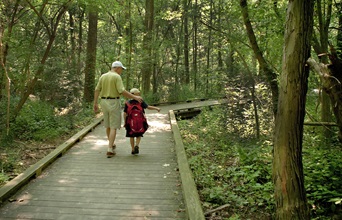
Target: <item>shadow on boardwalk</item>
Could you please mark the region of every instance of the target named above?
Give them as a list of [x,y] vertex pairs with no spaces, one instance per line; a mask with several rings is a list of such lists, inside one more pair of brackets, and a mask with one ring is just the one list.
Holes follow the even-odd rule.
[[142,139],[140,146],[140,155],[132,156],[128,138],[126,138],[124,128],[118,131],[116,142],[117,146],[116,156],[112,158],[106,158],[107,142],[104,128],[101,124],[77,143],[64,155],[55,162],[38,177],[23,187],[8,201],[3,204],[0,210],[0,219],[94,219],[98,220],[105,219],[145,220],[150,219],[187,219],[185,208],[173,137],[170,126],[168,111],[172,109],[217,104],[217,100],[198,103],[187,103],[170,106],[161,106],[161,113],[152,114],[151,111],[146,111],[150,127]]
[[0,219],[137,219],[185,219],[181,187],[172,138],[168,116],[164,114],[148,114],[149,123],[151,127],[143,137],[140,148],[140,153],[137,157],[130,154],[129,138],[125,138],[125,129],[118,130],[116,156],[112,158],[106,158],[107,144],[104,127],[100,124],[82,140],[69,150],[64,156],[59,159],[40,176],[22,189],[14,196],[12,202],[4,205],[0,211]]

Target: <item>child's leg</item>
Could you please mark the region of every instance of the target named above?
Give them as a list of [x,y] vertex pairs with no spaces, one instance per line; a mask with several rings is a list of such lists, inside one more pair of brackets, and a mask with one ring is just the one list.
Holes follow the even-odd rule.
[[141,137],[137,137],[136,140],[136,145],[134,146],[139,146],[141,139]]
[[141,137],[136,137],[136,143],[134,149],[134,154],[139,154],[139,146],[141,139]]
[[132,153],[134,151],[135,141],[134,142],[134,137],[130,137],[130,142],[132,150]]

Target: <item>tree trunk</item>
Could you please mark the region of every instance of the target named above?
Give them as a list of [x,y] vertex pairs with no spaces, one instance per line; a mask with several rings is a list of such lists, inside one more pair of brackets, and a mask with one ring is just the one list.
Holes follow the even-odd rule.
[[[318,18],[319,41],[316,38],[314,34],[314,43],[313,47],[316,53],[320,58],[321,62],[327,65],[329,61],[328,58],[328,45],[329,27],[331,19],[332,7],[332,0],[328,0],[323,5],[321,1],[317,1],[316,13]],[[324,89],[321,96],[321,121],[326,122],[330,122],[332,118],[331,115],[331,103],[327,94]],[[329,128],[322,126],[324,137],[327,138],[331,137],[331,131]]]
[[[194,10],[193,25],[193,66],[194,80],[193,78],[194,83],[194,87],[195,93],[197,90],[197,77],[198,69],[197,60],[198,52],[197,37],[198,27],[198,23],[197,23],[199,19],[198,16],[199,13],[198,4],[197,0],[195,0]],[[190,78],[189,81],[190,83]]]
[[190,81],[190,73],[189,54],[189,31],[188,27],[189,13],[189,4],[190,4],[189,0],[183,0],[184,10],[183,18],[184,22],[184,61],[185,73],[182,77],[183,80],[181,80],[182,84],[183,82],[187,85],[189,85]]
[[336,5],[338,13],[337,12],[338,18],[338,28],[337,33],[338,31],[337,36],[337,54],[339,59],[342,59],[342,3],[336,3]]
[[89,103],[93,101],[94,97],[95,81],[96,54],[97,38],[97,32],[98,12],[95,6],[93,6],[93,7],[89,12],[89,26],[87,44],[87,49],[86,62],[85,73],[84,94],[84,101]]
[[241,11],[243,16],[243,19],[245,24],[248,37],[252,48],[260,66],[260,68],[263,72],[263,73],[266,77],[271,90],[272,95],[273,111],[274,115],[276,115],[277,110],[278,96],[279,92],[277,80],[277,75],[268,64],[263,55],[258,45],[251,22],[249,18],[248,8],[247,4],[247,0],[240,0]]
[[153,36],[154,14],[154,0],[146,0],[146,5],[145,22],[146,34],[144,37],[143,42],[143,46],[145,53],[146,51],[146,55],[144,58],[142,69],[142,78],[143,82],[142,84],[143,88],[142,89],[144,94],[146,94],[150,91],[151,83],[151,77],[153,69],[153,61],[152,48],[153,40],[152,36]]
[[[4,21],[0,21],[0,61],[1,65],[0,70],[0,101],[4,96],[4,94],[10,94],[9,87],[9,78],[7,74],[6,68],[6,64],[7,56],[9,48],[9,43],[12,36],[12,31],[15,24],[15,19],[19,12],[18,5],[19,0],[14,1],[16,2],[12,2],[4,3],[5,6],[0,10],[0,12],[2,16],[9,15],[12,17],[5,18],[3,19]],[[4,22],[6,20],[8,23]],[[11,97],[7,97],[8,99]],[[5,41],[3,40],[6,39]]]
[[84,11],[80,9],[79,22],[78,27],[79,25],[78,36],[78,41],[77,58],[77,75],[81,76],[82,66],[82,57],[83,39],[83,27],[84,15]]
[[[132,60],[133,40],[132,26],[131,15],[131,1],[125,1],[125,13],[126,23],[126,27],[125,29],[127,42],[125,46],[126,50],[127,60],[127,66],[131,67]],[[126,80],[126,85],[124,86],[128,89],[132,88],[133,83],[131,81],[133,80],[131,79],[132,71],[133,71],[130,67],[126,72],[125,76]]]
[[[207,52],[206,73],[206,77],[205,94],[207,98],[210,90],[209,87],[210,81],[209,83],[210,65],[211,50],[212,46],[212,30],[213,29],[209,28],[208,41]],[[209,25],[212,26],[213,16],[213,2],[214,1],[210,0],[210,14]]]
[[[6,117],[6,131],[7,136],[9,134],[10,124],[10,119],[11,115],[10,112],[11,90],[11,81],[6,68],[6,64],[7,56],[9,48],[9,44],[8,44],[11,38],[12,34],[13,27],[15,24],[15,18],[17,15],[18,11],[19,1],[17,0],[13,5],[9,1],[9,5],[7,5],[0,11],[1,13],[3,9],[7,11],[11,10],[11,13],[7,13],[8,15],[10,14],[12,18],[8,18],[9,23],[8,21],[7,27],[5,27],[5,22],[0,22],[0,66],[1,64],[0,71],[0,100],[1,100],[5,97],[7,98]],[[7,30],[7,34],[5,37],[5,28]],[[4,38],[8,39],[4,42],[3,40]],[[0,119],[0,123],[3,123],[2,119],[1,121]]]
[[288,2],[283,56],[282,71],[280,79],[280,89],[278,107],[275,124],[273,170],[273,180],[275,188],[276,214],[276,219],[283,220],[310,219],[310,215],[305,191],[302,158],[303,127],[305,111],[305,106],[309,69],[306,64],[306,60],[310,57],[310,44],[313,22],[313,10],[314,0],[309,0],[305,1],[299,0],[293,0]]

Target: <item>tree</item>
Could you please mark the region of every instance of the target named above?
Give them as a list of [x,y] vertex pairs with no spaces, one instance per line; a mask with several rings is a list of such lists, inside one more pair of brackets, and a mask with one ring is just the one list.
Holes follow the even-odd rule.
[[280,79],[280,86],[278,108],[275,124],[273,170],[273,180],[275,187],[276,215],[276,219],[310,219],[310,217],[304,185],[304,179],[302,159],[303,123],[304,123],[305,107],[307,88],[307,81],[309,70],[306,62],[310,55],[310,46],[313,22],[313,10],[314,0],[309,0],[305,1],[299,0],[290,0],[288,5],[284,40],[282,72]]
[[342,2],[338,3],[336,3],[337,12],[338,16],[338,31],[336,39],[337,43],[337,54],[340,60],[341,58],[342,60]]
[[85,102],[92,102],[94,98],[93,96],[95,87],[96,57],[97,37],[97,33],[98,11],[96,5],[95,7],[96,4],[89,6],[89,27],[87,45],[87,52],[86,63],[85,72],[84,93],[84,98]]
[[[20,99],[13,113],[14,118],[17,116],[28,98],[30,94],[32,94],[38,81],[42,77],[44,70],[45,64],[48,58],[53,46],[56,36],[58,28],[60,21],[67,10],[72,0],[68,0],[63,3],[57,10],[57,12],[54,16],[49,19],[47,19],[44,15],[45,10],[48,11],[51,9],[47,7],[47,1],[44,1],[42,5],[38,8],[34,6],[32,2],[28,1],[27,2],[31,10],[36,14],[37,18],[35,28],[33,31],[31,42],[30,42],[32,47],[38,38],[39,33],[42,26],[44,27],[48,37],[48,42],[45,48],[45,50],[40,60],[39,66],[34,74],[34,76],[26,82],[26,88],[22,91]],[[30,72],[30,61],[34,58],[30,55],[28,55],[26,61],[26,72]]]
[[[5,7],[1,7],[0,24],[0,101],[5,97],[7,97],[6,118],[6,124],[7,136],[10,128],[10,106],[11,94],[10,90],[11,80],[8,74],[6,64],[9,47],[8,43],[11,38],[13,27],[16,22],[16,15],[20,12],[19,7],[18,0],[13,3],[9,1],[4,2]],[[4,33],[7,28],[7,35]],[[2,40],[7,37],[7,40]],[[0,118],[0,124],[2,121]]]
[[274,115],[276,115],[277,109],[277,103],[279,91],[278,90],[277,74],[275,73],[267,62],[263,55],[262,51],[259,46],[249,17],[248,9],[247,0],[240,0],[241,11],[243,16],[244,23],[246,27],[247,34],[250,42],[250,44],[254,52],[256,58],[259,63],[261,69],[263,73],[266,77],[270,87],[272,94],[273,109]]
[[183,0],[183,5],[184,9],[183,13],[184,39],[184,44],[183,48],[184,56],[184,64],[185,72],[184,77],[181,78],[184,79],[180,81],[184,82],[187,85],[189,85],[190,81],[190,74],[189,55],[189,9],[190,1],[188,0]]
[[146,54],[144,57],[144,60],[141,72],[142,72],[143,83],[142,86],[143,93],[147,94],[150,90],[152,71],[153,64],[154,64],[152,51],[153,37],[154,15],[154,0],[146,0],[145,15],[145,24],[146,32],[143,41],[143,47]]
[[[329,28],[331,20],[332,12],[332,0],[323,1],[325,2],[323,4],[321,0],[318,0],[316,4],[317,6],[315,10],[318,18],[318,25],[317,29],[319,34],[313,34],[313,47],[316,53],[320,58],[321,62],[327,65],[329,61],[328,58],[328,48]],[[331,117],[331,104],[328,95],[324,89],[321,95],[321,122],[330,122],[332,118]],[[327,127],[323,126],[323,130],[324,136],[328,138],[331,134],[331,130]]]

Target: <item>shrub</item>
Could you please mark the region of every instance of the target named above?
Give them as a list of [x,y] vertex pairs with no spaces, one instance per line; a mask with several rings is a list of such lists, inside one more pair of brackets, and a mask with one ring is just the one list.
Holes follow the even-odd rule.
[[55,114],[53,107],[46,103],[38,101],[28,101],[24,106],[19,115],[16,119],[14,124],[11,126],[16,134],[16,137],[22,140],[44,140],[58,137],[59,133],[57,128],[59,127],[59,121]]

